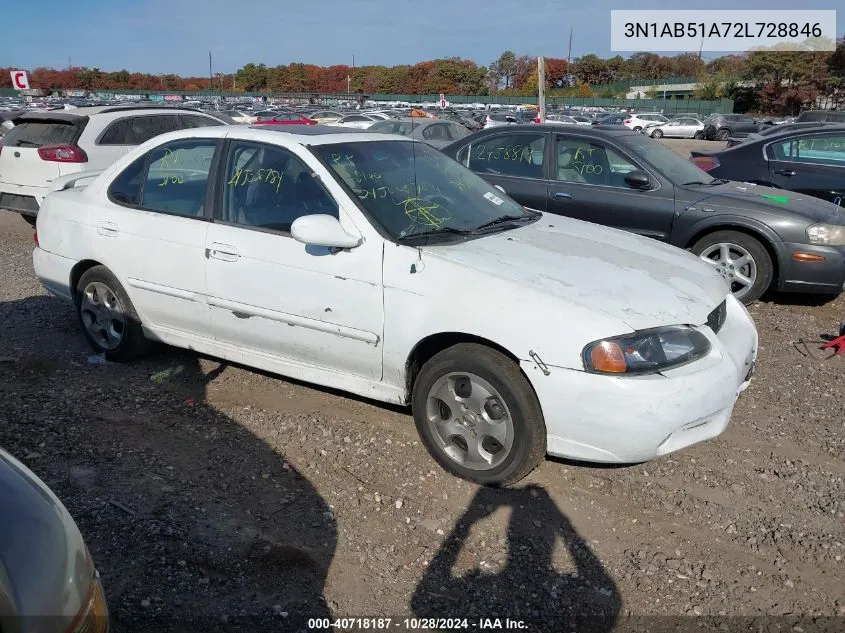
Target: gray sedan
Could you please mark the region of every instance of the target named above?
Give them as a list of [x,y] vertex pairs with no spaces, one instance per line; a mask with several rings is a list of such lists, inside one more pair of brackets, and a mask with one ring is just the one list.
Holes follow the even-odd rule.
[[461,139],[469,134],[469,129],[456,122],[419,117],[407,117],[398,119],[393,119],[376,123],[369,127],[368,132],[373,132],[397,134],[422,141],[436,148],[441,149],[452,142]]
[[0,631],[15,631],[19,633],[106,633],[109,629],[109,617],[102,586],[91,556],[73,519],[59,500],[41,480],[25,466],[0,448],[0,566]]

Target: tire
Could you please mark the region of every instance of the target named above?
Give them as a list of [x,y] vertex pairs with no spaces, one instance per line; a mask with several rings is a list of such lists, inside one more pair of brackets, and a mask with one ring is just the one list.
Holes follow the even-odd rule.
[[641,126],[637,126],[633,128],[633,131],[638,133],[642,131],[642,127]]
[[111,271],[104,266],[99,265],[91,268],[82,275],[76,287],[75,304],[77,317],[84,335],[89,344],[96,353],[103,354],[110,361],[124,362],[140,356],[149,351],[151,344],[144,336],[139,317],[126,292]]
[[37,216],[36,216],[21,214],[21,216],[30,226],[35,227],[36,225]]
[[663,137],[664,136],[661,130],[657,129],[658,130],[654,130],[651,134],[651,137],[655,139],[659,139]]
[[703,135],[703,133],[699,131],[695,132],[693,139],[700,140],[704,138]]
[[731,134],[730,130],[727,128],[720,128],[717,132],[716,136],[716,140],[722,141],[726,141],[730,138]]
[[[727,281],[731,282],[733,292],[737,299],[747,305],[753,302],[769,289],[774,276],[774,267],[771,257],[763,244],[756,238],[741,232],[727,230],[715,232],[705,236],[695,243],[691,249],[692,252],[714,266]],[[735,255],[745,253],[750,256],[751,262],[737,270],[729,267],[733,264],[722,265],[724,248],[727,247],[730,258],[734,261],[738,259]],[[742,285],[737,280],[736,273],[741,273],[754,282],[749,285]],[[714,261],[713,255],[718,255]]]
[[[517,364],[499,352],[480,344],[462,343],[448,348],[434,356],[423,365],[414,383],[412,394],[412,407],[416,426],[421,439],[432,456],[442,468],[454,475],[482,485],[504,486],[516,483],[532,471],[544,457],[546,450],[546,429],[540,405],[532,388]],[[483,430],[495,431],[503,441],[498,441]],[[446,395],[446,400],[438,399],[435,394]],[[471,454],[476,463],[467,465]],[[472,452],[474,444],[482,448]]]

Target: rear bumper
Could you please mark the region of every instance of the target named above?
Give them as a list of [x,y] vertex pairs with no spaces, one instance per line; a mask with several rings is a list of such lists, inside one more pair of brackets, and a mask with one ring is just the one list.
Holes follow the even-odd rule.
[[[845,287],[845,246],[823,246],[784,242],[774,244],[779,259],[779,278],[777,286],[778,290],[789,292],[800,292],[826,294],[839,294]],[[825,257],[820,261],[799,261],[793,258],[797,254],[805,254]]]
[[71,302],[74,300],[70,286],[71,272],[76,262],[72,259],[66,258],[36,247],[33,252],[33,265],[36,276],[47,291],[51,294]]
[[11,183],[0,182],[0,209],[28,215],[36,215],[44,198],[50,191],[50,187],[42,187],[19,185]]

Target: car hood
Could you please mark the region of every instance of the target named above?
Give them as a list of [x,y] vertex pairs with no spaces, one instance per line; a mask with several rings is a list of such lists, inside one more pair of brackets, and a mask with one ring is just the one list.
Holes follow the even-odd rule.
[[714,269],[686,251],[644,237],[582,221],[544,214],[539,220],[526,226],[459,243],[425,247],[428,254],[477,271],[488,277],[510,282],[521,288],[529,288],[617,319],[634,330],[677,324],[705,324],[708,314],[729,294],[727,285]]
[[692,202],[724,207],[735,207],[738,211],[746,213],[751,210],[781,217],[785,214],[796,214],[815,222],[827,222],[835,224],[845,224],[845,211],[830,202],[793,191],[734,181],[728,181],[727,183],[713,186],[683,187],[683,195],[678,197]]

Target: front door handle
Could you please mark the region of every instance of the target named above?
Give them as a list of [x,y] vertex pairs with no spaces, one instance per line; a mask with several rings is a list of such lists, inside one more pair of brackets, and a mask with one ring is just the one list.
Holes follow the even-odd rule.
[[219,260],[233,262],[238,260],[240,255],[238,250],[235,246],[219,243],[212,243],[210,248],[205,249],[206,258],[214,258]]
[[790,177],[791,177],[797,174],[794,170],[784,169],[780,169],[782,170],[775,170],[775,172],[773,173],[780,175]]
[[553,198],[561,200],[570,200],[572,199],[572,195],[566,192],[556,192],[553,194]]
[[112,222],[106,221],[100,221],[97,225],[97,230],[98,234],[108,237],[116,237],[119,232],[118,225]]

